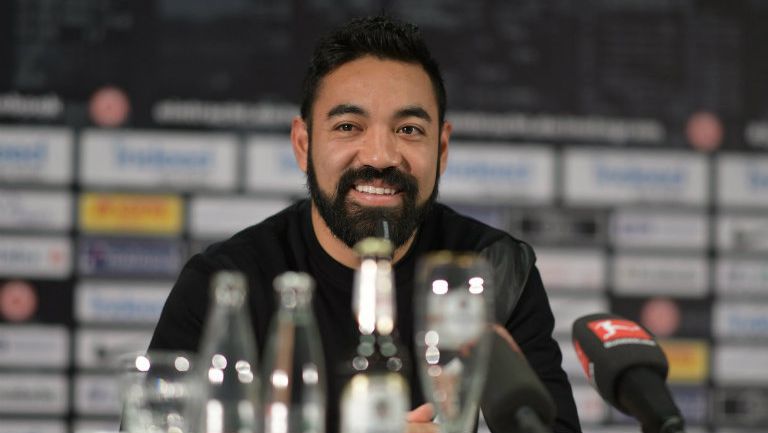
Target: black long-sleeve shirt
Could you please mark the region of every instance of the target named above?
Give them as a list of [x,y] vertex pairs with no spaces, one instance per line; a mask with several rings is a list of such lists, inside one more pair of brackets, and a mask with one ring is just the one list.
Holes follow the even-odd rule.
[[[353,270],[339,263],[323,250],[312,229],[309,200],[303,200],[258,224],[254,225],[192,257],[184,267],[165,304],[149,348],[197,351],[208,308],[209,285],[212,274],[221,269],[239,270],[247,276],[249,287],[249,306],[259,352],[263,353],[270,321],[277,308],[272,282],[276,276],[286,271],[301,271],[311,274],[317,283],[312,305],[321,336],[328,379],[328,433],[338,431],[341,378],[335,374],[345,357],[354,352],[358,334],[351,306]],[[441,250],[478,252],[488,259],[494,271],[496,321],[506,327],[554,398],[557,406],[556,432],[580,432],[579,423],[570,385],[561,365],[562,355],[552,336],[554,318],[530,247],[506,233],[459,214],[442,204],[435,204],[406,255],[394,267],[397,298],[397,331],[410,352],[414,354],[413,327],[414,270],[417,259],[427,252]],[[424,402],[419,380],[413,367],[409,379],[413,391],[412,402],[414,407]]]

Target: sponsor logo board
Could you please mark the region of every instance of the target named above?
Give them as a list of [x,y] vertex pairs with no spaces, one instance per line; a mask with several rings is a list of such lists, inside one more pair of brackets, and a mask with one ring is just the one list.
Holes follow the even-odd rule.
[[707,217],[700,213],[663,212],[655,211],[648,211],[632,208],[622,208],[616,210],[612,215],[610,223],[611,242],[618,247],[647,247],[669,249],[705,249],[708,241],[708,230]]
[[120,417],[118,416],[110,417],[105,420],[102,416],[91,418],[87,417],[81,418],[76,418],[73,422],[73,433],[95,433],[120,432]]
[[189,214],[190,231],[196,238],[218,238],[230,236],[245,228],[257,223],[279,212],[290,204],[288,200],[270,199],[260,199],[248,197],[228,197],[196,196],[191,199]]
[[689,431],[688,425],[700,425],[704,424],[708,421],[709,413],[710,396],[707,388],[699,386],[678,386],[670,387],[671,394],[681,413],[686,422],[686,431]]
[[3,419],[0,423],[0,433],[65,433],[68,431],[64,421],[52,420],[43,421],[32,419]]
[[83,323],[124,323],[154,325],[159,318],[163,306],[172,286],[172,282],[165,283],[149,282],[85,281],[76,288],[76,319]]
[[29,368],[55,368],[62,369],[67,367],[69,363],[69,333],[65,326],[61,325],[0,325],[0,367]]
[[713,322],[714,334],[718,337],[732,339],[741,339],[768,338],[768,302],[759,303],[753,302],[740,302],[720,301],[713,304],[713,312],[714,318]]
[[606,257],[603,251],[592,249],[575,249],[571,250],[538,248],[536,252],[537,259],[536,264],[541,274],[545,287],[554,291],[601,292],[605,286],[606,264]]
[[764,366],[768,365],[768,348],[761,345],[746,343],[742,345],[721,344],[713,347],[712,368],[712,378],[717,385],[739,385],[768,387],[768,369]]
[[0,275],[16,277],[53,278],[65,278],[70,275],[72,269],[71,246],[71,239],[63,237],[23,236],[17,235],[2,235],[0,239]]
[[508,143],[489,144],[485,143],[457,142],[452,144],[450,151],[450,160],[445,172],[440,180],[440,199],[473,202],[507,202],[511,201],[544,204],[551,203],[554,197],[554,153],[551,148],[540,146],[512,146]]
[[183,228],[183,207],[181,197],[174,195],[146,195],[87,193],[80,197],[79,210],[79,224],[81,229],[87,232],[122,233],[135,233],[159,235],[177,235]]
[[747,155],[729,154],[724,154],[719,156],[717,168],[717,187],[716,204],[723,206],[743,207],[764,209],[768,208],[768,157],[751,154]]
[[511,232],[520,233],[522,238],[537,244],[547,244],[560,246],[565,244],[578,245],[602,245],[607,237],[607,223],[604,212],[557,208],[548,210],[537,209],[525,210],[521,212],[513,213],[513,228]]
[[79,246],[78,269],[81,274],[89,276],[126,276],[149,277],[175,277],[185,260],[183,244],[177,240],[156,239],[114,238],[85,238],[80,241]]
[[116,368],[119,357],[126,354],[145,351],[149,344],[152,334],[152,330],[116,330],[94,329],[78,329],[75,334],[75,352],[76,365],[80,368],[103,369],[112,369]]
[[25,230],[68,230],[72,225],[72,198],[70,193],[64,191],[0,190],[0,229]]
[[0,414],[25,415],[40,415],[44,414],[57,415],[65,415],[69,405],[68,382],[65,374],[36,374],[15,372],[13,373],[0,373]]
[[768,259],[723,258],[717,260],[716,269],[716,290],[720,295],[729,296],[733,295],[738,296],[744,295],[765,296],[768,291]]
[[119,377],[115,374],[97,375],[99,374],[80,374],[75,377],[74,384],[74,402],[75,410],[78,415],[119,415],[121,410],[121,400],[119,386]]
[[691,257],[650,255],[619,253],[613,258],[613,288],[617,294],[628,295],[673,295],[677,297],[701,297],[706,296],[708,289],[708,263],[704,257]]
[[186,190],[210,189],[215,190],[228,190],[236,188],[237,174],[237,141],[234,135],[218,133],[184,132],[113,131],[99,130],[88,130],[83,133],[81,153],[81,177],[84,185],[139,187],[167,187]]
[[293,153],[291,143],[287,135],[253,135],[248,138],[246,152],[246,188],[250,191],[260,191],[277,192],[289,194],[305,194],[306,190],[304,173],[299,169]]
[[566,149],[564,156],[564,196],[567,203],[574,204],[602,204],[667,203],[691,205],[705,205],[707,198],[707,162],[704,156],[681,152],[664,151],[592,149]]
[[59,185],[70,182],[72,178],[73,170],[72,166],[73,140],[72,134],[69,130],[61,128],[31,127],[16,127],[2,126],[0,130],[0,180],[9,183],[33,183]]
[[705,340],[661,340],[659,343],[667,358],[669,365],[668,382],[673,383],[703,383],[709,379],[709,343]]
[[768,252],[768,217],[762,216],[726,215],[720,215],[717,220],[717,246],[719,250],[738,252]]
[[660,338],[689,338],[694,339],[711,337],[711,316],[710,311],[711,303],[708,298],[695,299],[689,298],[674,298],[667,295],[660,296],[643,297],[631,296],[626,297],[618,296],[612,297],[610,311],[625,318],[636,321],[656,336]]
[[550,303],[554,316],[558,318],[555,325],[554,334],[570,335],[572,323],[579,318],[586,315],[601,311],[606,311],[608,306],[606,299],[600,296],[583,296],[579,297],[554,294],[550,297]]

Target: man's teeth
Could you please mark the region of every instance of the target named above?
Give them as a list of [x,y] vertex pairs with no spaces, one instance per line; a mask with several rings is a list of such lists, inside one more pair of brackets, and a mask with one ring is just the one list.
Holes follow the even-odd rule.
[[357,191],[371,194],[386,195],[393,195],[396,191],[393,189],[376,187],[364,185],[357,185],[355,188]]

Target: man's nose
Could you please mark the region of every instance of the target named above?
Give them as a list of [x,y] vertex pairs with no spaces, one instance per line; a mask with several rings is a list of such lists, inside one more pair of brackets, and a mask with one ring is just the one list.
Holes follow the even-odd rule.
[[368,132],[367,136],[359,152],[358,157],[362,165],[367,165],[379,169],[384,169],[390,167],[398,167],[402,162],[402,155],[400,151],[399,144],[395,133],[387,128],[371,128]]

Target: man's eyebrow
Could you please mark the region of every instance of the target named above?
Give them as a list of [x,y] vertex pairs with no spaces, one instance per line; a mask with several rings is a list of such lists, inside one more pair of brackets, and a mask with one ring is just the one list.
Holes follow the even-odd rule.
[[333,107],[327,114],[327,118],[332,118],[332,117],[344,114],[356,114],[365,116],[368,114],[366,110],[356,105],[350,104],[340,104]]
[[395,118],[400,119],[411,117],[415,117],[420,118],[429,122],[433,121],[431,117],[426,110],[419,106],[408,106],[398,110],[395,114]]

